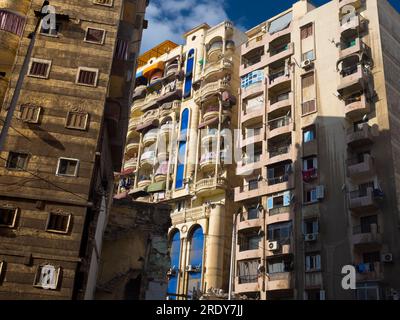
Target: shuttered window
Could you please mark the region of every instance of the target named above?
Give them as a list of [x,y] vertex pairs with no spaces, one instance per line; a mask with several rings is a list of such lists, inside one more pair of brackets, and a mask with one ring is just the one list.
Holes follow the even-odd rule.
[[87,113],[77,112],[70,111],[67,115],[66,123],[66,127],[70,129],[85,130],[86,130],[87,127],[88,115]]
[[71,215],[69,214],[58,213],[50,212],[48,218],[46,228],[47,233],[48,232],[61,233],[68,233],[71,217]]
[[312,23],[302,27],[301,30],[301,38],[302,40],[307,38],[313,35],[313,25]]
[[93,0],[94,5],[95,4],[107,6],[112,6],[113,4],[113,0]]
[[0,208],[0,227],[12,228],[15,226],[17,211],[18,213],[18,209],[12,208]]
[[36,59],[32,59],[31,62],[29,70],[29,76],[43,78],[48,78],[50,70],[51,62],[51,61]]
[[21,37],[24,29],[25,22],[25,18],[18,15],[14,13],[1,9],[0,12],[0,30],[2,30],[16,34]]
[[129,43],[126,41],[118,38],[117,43],[115,57],[116,59],[121,60],[127,60],[128,58],[128,53]]
[[83,85],[92,86],[96,86],[97,82],[98,70],[95,69],[79,68],[78,72],[77,83]]
[[101,29],[89,28],[87,28],[87,29],[84,41],[99,44],[103,44],[104,41],[105,31]]
[[25,104],[20,106],[20,119],[25,122],[30,123],[38,123],[41,110],[41,107],[31,104]]

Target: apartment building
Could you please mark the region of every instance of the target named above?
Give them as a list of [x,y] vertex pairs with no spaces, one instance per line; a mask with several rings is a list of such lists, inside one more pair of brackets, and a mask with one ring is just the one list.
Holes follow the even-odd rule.
[[[5,145],[0,158],[0,299],[91,299],[94,293],[103,234],[114,189],[114,171],[120,171],[125,142],[135,65],[143,28],[147,23],[144,16],[148,0],[93,0],[49,1],[55,9],[56,25],[46,28],[40,14],[43,4],[42,0],[22,1],[1,0],[0,5],[0,69],[6,73],[1,80],[2,94],[7,88],[0,118],[4,120],[14,97],[18,98]],[[18,80],[22,72],[22,86]]]
[[203,24],[184,34],[185,44],[179,46],[168,41],[143,54],[140,58],[127,138],[127,143],[119,193],[150,204],[166,202],[172,206],[171,215],[172,225],[169,231],[171,265],[168,274],[168,299],[191,299],[210,288],[228,289],[232,224],[232,212],[236,209],[232,191],[236,180],[232,157],[233,153],[230,132],[237,127],[237,94],[240,83],[239,78],[240,47],[247,37],[234,27],[231,22],[224,22],[213,27]]
[[[243,160],[237,164],[236,172],[242,181],[235,190],[235,200],[241,207],[234,215],[236,240],[234,292],[250,297],[270,300],[287,299],[392,299],[400,289],[398,271],[400,267],[399,196],[399,124],[397,112],[399,106],[400,86],[396,76],[400,68],[399,46],[400,14],[386,1],[369,0],[363,1],[333,0],[323,6],[315,7],[308,1],[298,1],[288,10],[248,31],[248,41],[241,46],[241,85],[239,101],[238,122],[242,137],[241,144]],[[346,265],[356,266],[356,290],[343,290],[342,285],[342,268]]]

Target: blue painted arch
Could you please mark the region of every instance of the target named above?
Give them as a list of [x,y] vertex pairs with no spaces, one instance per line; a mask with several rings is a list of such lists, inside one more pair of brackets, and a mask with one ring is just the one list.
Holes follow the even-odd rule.
[[178,281],[179,273],[180,259],[181,243],[180,234],[179,230],[175,229],[175,230],[171,232],[170,241],[170,260],[171,264],[170,268],[174,271],[169,277],[168,282],[167,294],[170,300],[176,300],[176,296],[173,296],[178,293]]
[[185,163],[186,161],[187,139],[188,130],[189,128],[190,110],[187,108],[183,110],[181,117],[181,121],[180,134],[179,133],[180,140],[178,150],[178,162],[177,166],[176,175],[175,189],[182,189],[184,186]]
[[188,273],[188,293],[189,299],[193,294],[194,289],[201,290],[201,284],[203,265],[204,240],[204,235],[202,227],[199,225],[197,225],[191,230],[189,238],[190,243],[189,260],[189,265],[191,265],[194,271]]

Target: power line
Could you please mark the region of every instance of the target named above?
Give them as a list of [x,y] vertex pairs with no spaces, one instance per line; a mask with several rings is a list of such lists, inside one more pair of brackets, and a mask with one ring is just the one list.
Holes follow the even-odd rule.
[[[29,174],[40,180],[45,182],[56,188],[75,196],[87,202],[87,199],[81,196],[80,195],[66,189],[57,185],[54,183],[36,174],[25,169],[24,168],[17,165],[16,168]],[[8,160],[2,157],[0,157],[0,159],[7,163]],[[8,184],[4,184],[2,185],[6,185]]]

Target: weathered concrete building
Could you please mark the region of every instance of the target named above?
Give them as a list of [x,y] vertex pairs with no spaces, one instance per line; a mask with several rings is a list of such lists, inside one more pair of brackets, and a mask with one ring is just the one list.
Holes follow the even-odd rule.
[[[5,146],[1,151],[0,168],[0,298],[15,299],[92,299],[94,294],[102,245],[102,238],[114,189],[114,171],[120,171],[125,141],[130,102],[129,98],[134,75],[135,63],[139,49],[143,26],[147,26],[144,15],[148,1],[118,0],[50,1],[50,5],[55,7],[57,20],[55,29],[44,28],[43,22],[39,25],[31,57],[27,56],[27,51],[37,24],[43,0],[19,1],[1,0],[0,5],[1,22],[0,41],[1,68],[5,68],[8,88],[0,116],[4,120],[15,92],[20,94]],[[25,60],[29,59],[28,70],[21,87],[15,87]],[[4,79],[0,79],[3,93],[5,88]]]
[[[234,292],[264,299],[391,299],[395,291],[400,289],[398,273],[400,269],[400,231],[398,141],[399,126],[398,115],[400,87],[397,74],[400,68],[399,48],[400,16],[387,1],[378,0],[354,1],[335,0],[317,8],[307,1],[298,1],[290,9],[247,32],[249,40],[242,46],[241,87],[239,121],[243,136],[242,144],[244,155],[250,161],[238,164],[237,173],[243,176],[243,181],[235,191],[235,201],[243,207],[235,216],[237,237]],[[346,265],[356,266],[357,290],[344,291],[342,287],[342,268]],[[255,151],[254,156],[247,157],[245,147],[251,145]]]
[[114,199],[113,205],[105,234],[95,298],[110,300],[165,300],[167,293],[167,274],[170,264],[168,249],[168,230],[171,223],[169,214],[170,208],[164,204],[150,206],[146,203],[132,201],[127,197],[120,199]]

